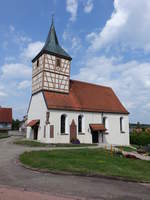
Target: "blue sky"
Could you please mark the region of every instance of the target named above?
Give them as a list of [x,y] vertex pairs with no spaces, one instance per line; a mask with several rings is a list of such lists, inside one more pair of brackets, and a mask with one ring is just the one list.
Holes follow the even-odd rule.
[[1,0],[0,15],[0,105],[5,106],[9,106],[13,108],[14,118],[22,118],[26,113],[31,93],[31,80],[32,68],[31,61],[34,56],[39,52],[43,45],[47,36],[50,26],[52,13],[55,13],[55,26],[59,41],[63,47],[72,56],[71,73],[72,78],[104,85],[111,86],[130,113],[130,121],[135,122],[139,121],[145,123],[150,123],[150,39],[149,35],[150,29],[150,4],[149,0],[138,0],[134,1],[128,0],[53,0],[33,0],[29,3],[24,0]]

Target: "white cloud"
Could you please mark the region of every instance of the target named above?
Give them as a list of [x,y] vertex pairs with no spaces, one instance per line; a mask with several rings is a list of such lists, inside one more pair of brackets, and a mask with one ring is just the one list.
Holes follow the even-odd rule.
[[1,69],[1,79],[9,80],[14,79],[29,78],[31,77],[32,72],[32,68],[24,64],[20,63],[10,63],[8,64],[4,64]]
[[81,47],[81,41],[79,37],[73,37],[71,43],[72,43],[72,47],[71,47],[73,51],[74,54],[78,53],[77,52]]
[[7,96],[7,93],[6,93],[2,91],[0,91],[0,97],[4,97]]
[[144,116],[135,116],[139,110],[139,114],[144,108],[145,112],[148,108],[148,106],[144,107],[143,105],[149,105],[150,101],[150,64],[149,62],[145,62],[141,63],[136,61],[135,60],[124,63],[121,64],[120,60],[118,60],[115,58],[97,57],[93,57],[95,58],[90,58],[84,63],[84,67],[81,68],[79,73],[77,75],[73,76],[74,79],[78,79],[90,82],[92,82],[112,87],[125,105],[126,105],[129,110],[130,112],[131,110],[132,117],[134,116],[136,120],[137,117],[145,119],[144,118]]
[[4,58],[4,59],[6,63],[11,62],[15,60],[15,57],[13,56],[8,56]]
[[35,42],[32,42],[28,44],[27,48],[25,48],[21,54],[21,56],[28,60],[33,59],[41,50],[44,45],[44,43],[39,41]]
[[71,15],[70,21],[71,19],[71,21],[75,21],[76,19],[78,7],[78,0],[66,0],[66,9]]
[[109,45],[110,46],[114,44],[120,44],[124,47],[129,47],[132,49],[143,49],[146,51],[150,51],[150,39],[149,35],[150,29],[150,1],[148,0],[138,0],[134,1],[128,0],[114,0],[114,11],[111,16],[111,17],[106,23],[103,29],[99,33],[95,33],[89,34],[94,36],[91,41],[91,45],[90,49],[94,50],[98,50]]
[[80,50],[82,46],[81,44],[81,40],[79,36],[76,36],[69,31],[67,30],[65,30],[63,34],[63,40],[65,41],[65,45],[67,45],[67,48],[65,49],[69,49],[72,55],[72,56],[76,56],[74,55]]
[[1,82],[0,84],[0,97],[6,97],[7,96],[7,92],[6,92],[5,88]]
[[86,13],[90,13],[93,9],[93,0],[89,0],[85,2],[87,3],[84,5],[84,12]]
[[12,25],[9,26],[11,32],[14,32],[15,31],[15,27]]
[[21,47],[25,44],[26,44],[32,41],[32,39],[25,34],[25,33],[21,31],[21,32],[15,29],[16,28],[12,25],[9,26],[9,31],[7,35],[9,42],[9,43],[12,42],[20,46]]
[[27,80],[23,80],[25,81],[21,81],[18,86],[18,89],[25,89],[29,87],[31,87],[31,81]]

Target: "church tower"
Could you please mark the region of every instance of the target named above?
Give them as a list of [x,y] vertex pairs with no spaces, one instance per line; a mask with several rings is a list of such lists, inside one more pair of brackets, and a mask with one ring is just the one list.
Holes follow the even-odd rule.
[[32,94],[36,93],[42,90],[45,90],[58,92],[69,93],[70,70],[70,66],[72,58],[69,56],[59,44],[54,25],[53,19],[52,18],[52,22],[48,36],[44,46],[37,56],[32,60],[33,65],[32,70]]

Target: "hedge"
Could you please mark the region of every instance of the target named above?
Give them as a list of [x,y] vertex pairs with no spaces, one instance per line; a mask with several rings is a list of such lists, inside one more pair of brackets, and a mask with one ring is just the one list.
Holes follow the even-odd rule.
[[134,132],[136,133],[131,133],[130,138],[130,142],[131,144],[140,145],[144,146],[150,144],[150,134],[145,132],[138,133]]

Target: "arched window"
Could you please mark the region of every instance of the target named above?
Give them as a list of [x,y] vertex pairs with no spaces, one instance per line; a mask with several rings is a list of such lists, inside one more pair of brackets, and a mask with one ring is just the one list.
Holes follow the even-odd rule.
[[61,115],[61,132],[62,134],[66,132],[66,115],[62,114],[64,115]]
[[106,127],[106,117],[103,117],[103,122],[105,129]]
[[108,117],[103,117],[103,121],[101,122],[105,125],[104,126],[107,130],[107,132],[109,128],[109,124]]
[[83,117],[84,116],[80,115],[78,117],[78,132],[81,133],[83,132],[83,119],[82,121]]
[[123,132],[123,117],[120,117],[120,132]]

